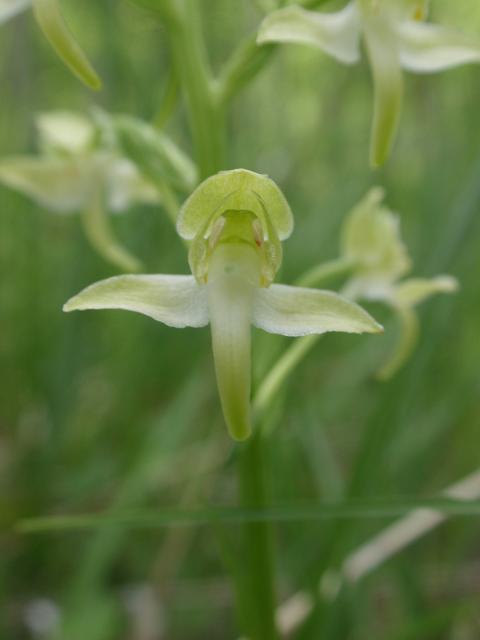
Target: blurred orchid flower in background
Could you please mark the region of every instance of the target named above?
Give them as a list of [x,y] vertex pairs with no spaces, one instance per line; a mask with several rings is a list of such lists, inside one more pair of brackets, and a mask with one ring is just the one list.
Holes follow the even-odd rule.
[[267,177],[242,169],[219,173],[203,182],[187,200],[179,214],[177,229],[180,236],[190,242],[189,261],[193,275],[127,275],[114,277],[93,284],[68,301],[64,307],[65,311],[92,309],[124,309],[141,313],[172,327],[203,327],[210,323],[217,382],[225,420],[233,439],[244,440],[251,432],[250,400],[251,382],[251,324],[268,332],[289,336],[299,336],[336,331],[355,333],[374,333],[383,330],[369,314],[356,304],[333,292],[290,286],[271,284],[282,261],[281,241],[287,239],[293,229],[293,218],[288,203],[274,182]]
[[[92,118],[70,112],[51,112],[38,116],[36,123],[39,137],[40,155],[0,158],[0,182],[28,196],[41,206],[58,213],[81,212],[85,231],[91,243],[103,257],[123,270],[136,271],[141,266],[138,260],[119,244],[114,238],[106,212],[123,212],[136,203],[159,205],[163,185],[171,183],[188,191],[196,182],[196,172],[190,160],[163,135],[147,125],[127,116],[111,117],[97,110]],[[124,139],[128,143],[132,129],[137,135],[136,158],[146,158],[153,169],[145,179],[143,169],[130,159],[130,150],[124,150]],[[139,136],[137,129],[144,135]]]
[[323,13],[305,10],[299,6],[292,5],[270,13],[261,23],[257,40],[258,44],[277,42],[306,44],[318,48],[344,64],[358,63],[361,57],[360,42],[363,37],[372,72],[374,87],[374,111],[371,140],[370,161],[373,167],[381,166],[388,157],[396,135],[400,116],[403,90],[402,69],[418,73],[436,72],[467,63],[480,61],[480,44],[479,40],[449,28],[423,22],[428,10],[428,0],[351,0],[341,11],[334,13]]
[[400,322],[401,330],[399,339],[391,356],[378,373],[379,378],[387,379],[394,375],[409,357],[416,343],[419,326],[414,307],[437,293],[454,293],[458,288],[458,281],[450,275],[440,275],[431,279],[417,278],[401,279],[411,270],[411,261],[400,234],[399,218],[382,203],[385,194],[383,189],[375,187],[366,196],[351,212],[344,224],[342,243],[342,257],[352,264],[352,275],[341,292],[349,299],[379,301],[387,304],[395,311]]
[[28,8],[33,8],[34,15],[38,25],[51,45],[59,56],[75,75],[83,81],[89,88],[97,90],[101,88],[101,81],[69,29],[60,10],[59,0],[0,0],[0,25]]

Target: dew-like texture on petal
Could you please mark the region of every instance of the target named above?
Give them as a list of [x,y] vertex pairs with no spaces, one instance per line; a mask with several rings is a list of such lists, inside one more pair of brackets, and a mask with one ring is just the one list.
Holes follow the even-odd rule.
[[92,172],[84,162],[72,160],[67,158],[47,158],[13,157],[0,161],[0,182],[30,197],[41,206],[53,211],[63,213],[77,211],[87,203],[91,188]]
[[[410,269],[411,263],[407,249],[401,237],[399,219],[395,214],[382,204],[384,193],[383,189],[376,187],[371,189],[368,193],[352,211],[344,224],[342,236],[342,254],[355,263],[355,276],[360,279],[368,289],[370,283],[373,289],[378,289],[395,282]],[[364,297],[376,297],[367,295]]]
[[272,13],[266,17],[260,26],[257,38],[257,44],[272,42],[293,43],[311,45],[319,48],[339,61],[346,64],[356,63],[360,57],[360,18],[355,2],[350,2],[344,9],[336,13],[322,13],[306,10],[298,6],[290,6]]
[[436,72],[467,63],[480,62],[480,41],[470,36],[448,28],[431,24],[409,21],[398,24],[397,29],[400,60],[403,67],[411,72],[423,73]]
[[453,293],[457,291],[459,286],[457,281],[454,277],[447,275],[441,275],[430,279],[422,278],[411,278],[400,284],[396,287],[395,294],[395,300],[397,305],[412,307],[423,302],[432,296],[439,293]]
[[365,29],[365,43],[372,71],[374,88],[374,110],[372,126],[370,154],[370,162],[373,168],[381,166],[388,157],[397,133],[400,117],[403,93],[403,81],[399,56],[395,41],[395,33],[389,29],[387,21],[372,19]]
[[180,236],[190,241],[200,232],[207,229],[221,214],[228,210],[245,211],[251,211],[261,220],[264,230],[268,228],[267,214],[280,240],[286,239],[291,233],[293,229],[293,217],[289,206],[284,196],[276,184],[269,177],[244,169],[221,172],[205,180],[192,194],[184,204],[179,214],[177,225],[177,230]]
[[58,0],[33,0],[34,13],[38,24],[43,32],[45,36],[64,63],[72,70],[74,74],[90,88],[96,90],[101,88],[101,81],[70,31],[61,13]]
[[257,327],[269,332],[289,336],[301,336],[335,331],[351,333],[374,333],[382,331],[382,327],[363,309],[358,305],[335,293],[328,291],[281,285],[273,285],[268,288],[256,290],[253,311],[253,324]]
[[137,312],[150,317],[169,326],[180,328],[189,327],[200,327],[208,325],[208,314],[205,288],[198,286],[193,276],[169,275],[122,275],[94,283],[69,300],[62,309],[67,312],[77,310],[102,309],[120,309]]
[[33,0],[0,0],[0,24],[8,20],[26,9],[31,6]]
[[94,127],[89,119],[82,115],[74,112],[62,111],[54,111],[40,114],[36,119],[36,124],[38,132],[40,146],[45,152],[77,154],[88,151],[94,141],[95,131]]

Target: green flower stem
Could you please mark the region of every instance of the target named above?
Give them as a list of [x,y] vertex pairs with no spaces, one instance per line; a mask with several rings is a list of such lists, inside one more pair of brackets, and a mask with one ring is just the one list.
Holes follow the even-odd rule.
[[208,64],[198,6],[198,0],[184,0],[183,9],[179,20],[169,24],[170,44],[179,79],[184,93],[199,169],[200,179],[204,179],[224,168],[225,133],[225,114],[218,96],[218,92]]
[[[243,612],[245,633],[250,640],[277,640],[278,636],[275,621],[276,600],[274,582],[273,537],[271,525],[267,520],[260,522],[246,522],[244,526],[244,543],[242,563],[245,568],[243,584]],[[247,442],[239,446],[239,458],[238,463],[240,496],[242,505],[245,509],[259,509],[268,507],[264,467],[265,453],[264,449],[265,435],[258,424],[253,434]]]
[[310,287],[314,287],[325,280],[343,276],[349,275],[355,266],[355,262],[353,259],[343,257],[328,262],[322,263],[305,272],[296,282],[296,286]]

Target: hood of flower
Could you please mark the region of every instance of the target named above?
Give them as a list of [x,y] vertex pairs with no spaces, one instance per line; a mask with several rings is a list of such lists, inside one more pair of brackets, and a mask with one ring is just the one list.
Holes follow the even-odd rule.
[[256,266],[256,274],[248,276],[256,286],[268,286],[272,281],[280,265],[282,256],[281,246],[273,228],[268,229],[266,239],[262,222],[252,211],[244,210],[227,210],[217,217],[205,232],[197,234],[190,247],[189,256],[190,267],[198,282],[204,284],[209,281],[211,263],[214,256],[220,252],[225,256],[231,254],[233,261],[239,252],[239,248],[243,248],[243,252],[251,255]]

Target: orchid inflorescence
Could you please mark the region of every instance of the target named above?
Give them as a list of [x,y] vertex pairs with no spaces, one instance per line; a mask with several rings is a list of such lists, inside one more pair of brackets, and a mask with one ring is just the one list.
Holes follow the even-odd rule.
[[356,304],[333,292],[291,286],[271,284],[282,261],[281,241],[287,239],[293,228],[293,217],[285,198],[274,182],[265,176],[240,169],[221,173],[208,179],[197,188],[184,205],[179,215],[177,229],[180,236],[190,242],[189,261],[193,275],[127,275],[110,278],[91,285],[67,302],[64,311],[92,309],[124,309],[141,313],[172,327],[203,327],[210,323],[217,382],[226,423],[233,438],[243,440],[251,433],[250,394],[251,363],[250,324],[269,332],[289,336],[300,336],[336,331],[352,333],[378,332],[383,329],[369,314]]
[[259,44],[276,42],[304,44],[318,48],[342,63],[350,65],[360,62],[360,43],[363,39],[372,70],[375,94],[370,157],[371,165],[376,167],[384,163],[389,154],[398,128],[403,92],[402,68],[415,73],[429,73],[439,71],[470,62],[480,62],[480,41],[453,29],[424,22],[428,12],[428,0],[352,0],[338,13],[323,13],[308,10],[296,5],[291,5],[268,14],[260,26],[257,40]]
[[[243,440],[251,433],[251,325],[271,333],[294,337],[330,332],[375,333],[383,329],[356,301],[381,301],[394,310],[402,329],[393,353],[378,374],[387,379],[403,365],[414,346],[419,327],[414,307],[435,293],[455,292],[458,283],[450,276],[404,279],[412,264],[400,234],[398,217],[383,204],[384,190],[376,186],[350,213],[344,224],[339,262],[349,273],[340,294],[325,290],[273,283],[282,261],[282,243],[293,231],[293,215],[283,193],[269,177],[242,168],[213,174],[210,146],[217,152],[221,145],[210,143],[210,131],[223,107],[221,82],[210,82],[194,48],[185,75],[187,105],[195,116],[195,108],[202,108],[197,117],[190,117],[194,139],[205,147],[197,165],[158,128],[130,116],[110,115],[96,107],[87,115],[63,111],[41,114],[37,119],[40,154],[9,157],[0,161],[0,182],[24,194],[52,212],[81,212],[88,240],[102,256],[123,271],[140,271],[141,263],[115,239],[107,213],[123,212],[135,204],[162,205],[175,223],[179,235],[187,247],[191,275],[120,275],[92,284],[65,303],[64,311],[91,309],[124,309],[141,313],[174,328],[210,326],[217,383],[226,424],[234,439]],[[461,33],[426,22],[429,0],[350,0],[339,12],[323,13],[292,4],[277,9],[277,2],[262,4],[267,14],[259,27],[256,41],[259,48],[268,43],[297,43],[315,46],[342,63],[353,64],[360,60],[360,45],[363,40],[374,80],[374,107],[370,159],[374,168],[386,162],[399,124],[403,90],[402,69],[419,73],[435,72],[469,62],[480,62],[480,42]],[[99,78],[71,34],[60,12],[59,0],[0,0],[0,23],[31,7],[40,28],[67,66],[90,88],[100,88]],[[174,3],[154,3],[157,13],[175,26],[176,38],[184,37],[174,54],[181,57],[195,39],[178,28],[183,13]],[[316,285],[315,274],[326,272],[321,264],[305,282]],[[177,196],[190,194],[177,216]],[[244,76],[256,68],[247,55]],[[232,79],[244,77],[233,63]],[[151,8],[150,1],[132,0],[137,4]],[[198,186],[199,176],[211,175]]]

